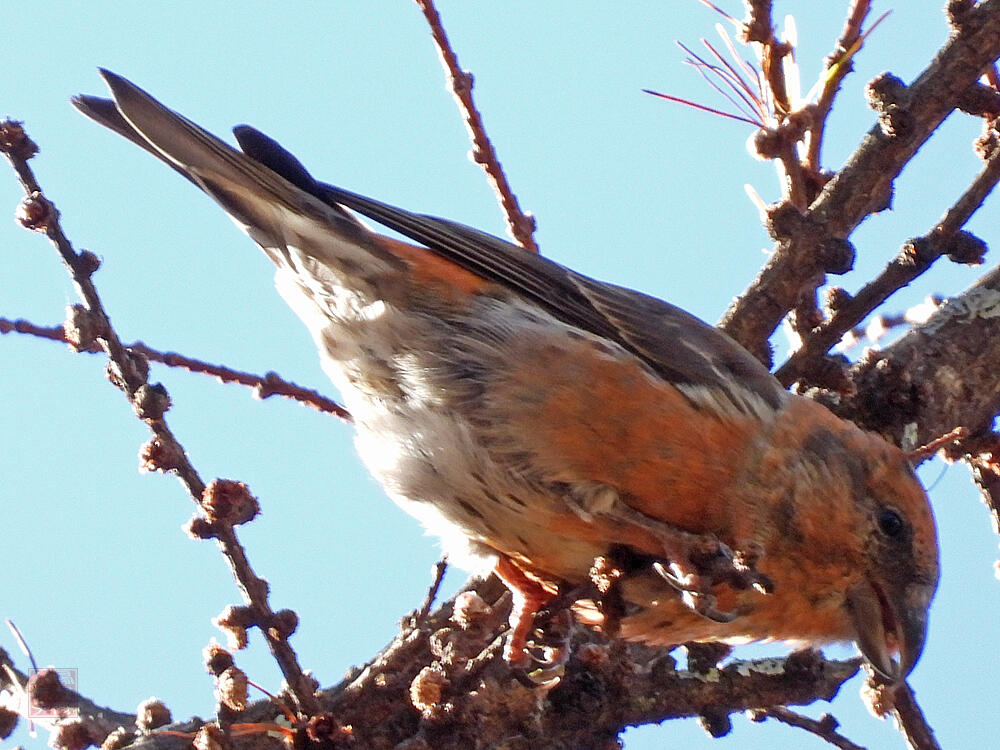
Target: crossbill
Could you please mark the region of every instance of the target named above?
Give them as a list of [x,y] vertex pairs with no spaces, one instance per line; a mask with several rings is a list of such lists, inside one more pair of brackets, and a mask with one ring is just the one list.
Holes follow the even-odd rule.
[[[725,334],[670,304],[635,291],[597,281],[494,237],[451,221],[408,212],[318,181],[275,141],[246,125],[235,128],[239,152],[113,73],[102,71],[114,100],[79,95],[73,102],[84,114],[126,137],[175,169],[214,199],[277,266],[276,287],[312,333],[324,366],[354,417],[359,455],[390,496],[440,538],[451,559],[473,566],[492,565],[513,590],[515,603],[508,657],[520,658],[536,612],[561,587],[587,587],[600,560],[615,573],[623,636],[655,644],[780,640],[814,644],[852,640],[875,669],[892,679],[909,673],[921,653],[938,576],[937,536],[929,502],[904,452],[803,397],[785,391],[761,364]],[[411,239],[416,245],[378,234],[356,218],[359,214]],[[597,606],[582,606],[585,618],[600,620]]]

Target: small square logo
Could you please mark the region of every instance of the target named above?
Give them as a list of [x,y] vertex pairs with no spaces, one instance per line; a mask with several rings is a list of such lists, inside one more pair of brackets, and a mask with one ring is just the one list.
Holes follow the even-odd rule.
[[55,672],[59,679],[60,684],[66,689],[75,693],[79,692],[78,672],[77,668],[67,668],[51,667],[41,670],[32,670],[32,678],[29,682],[29,702],[27,719],[53,719],[79,715],[79,708],[75,706],[69,706],[43,707],[37,704],[34,694],[35,688],[34,682],[36,681],[38,673],[48,671]]

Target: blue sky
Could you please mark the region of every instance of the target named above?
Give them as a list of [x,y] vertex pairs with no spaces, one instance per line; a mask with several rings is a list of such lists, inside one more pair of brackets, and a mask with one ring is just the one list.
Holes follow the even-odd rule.
[[[123,74],[219,135],[246,121],[279,138],[320,178],[410,209],[442,215],[501,235],[503,222],[482,173],[466,158],[469,146],[419,10],[410,2],[64,3],[41,0],[0,32],[9,66],[0,87],[0,112],[22,119],[43,151],[33,165],[73,241],[104,258],[96,283],[123,338],[258,372],[270,370],[333,395],[305,331],[273,290],[268,262],[209,200],[139,150],[80,117],[67,102],[75,92],[103,93],[97,65]],[[592,276],[659,295],[713,322],[755,274],[769,244],[743,186],[749,182],[767,201],[778,197],[774,167],[750,160],[743,145],[750,127],[648,97],[642,87],[715,104],[712,93],[672,43],[714,36],[715,15],[697,2],[540,4],[516,0],[501,4],[442,2],[439,7],[462,63],[476,75],[476,97],[521,204],[538,218],[541,251]],[[81,689],[99,703],[126,710],[155,693],[180,717],[212,713],[212,687],[200,664],[200,650],[215,633],[209,618],[239,597],[214,546],[189,540],[179,530],[194,509],[173,478],[137,474],[137,450],[148,434],[103,375],[103,362],[50,343],[9,336],[0,339],[0,496],[8,547],[1,613],[18,623],[42,663],[78,669]],[[296,608],[302,624],[292,644],[325,685],[389,641],[399,617],[421,602],[437,555],[436,542],[382,495],[353,454],[350,427],[291,403],[253,401],[245,390],[157,366],[174,402],[169,421],[205,477],[241,478],[262,499],[263,516],[242,531],[256,570],[271,582],[274,606]],[[983,746],[994,740],[989,723],[969,719],[993,710],[1000,587],[992,571],[997,541],[963,467],[934,462],[922,470],[937,512],[943,549],[943,580],[932,614],[929,646],[911,681],[944,746]],[[906,238],[926,232],[980,168],[968,147],[979,123],[954,115],[898,181],[894,210],[869,220],[857,231],[858,269],[840,282],[851,290],[883,266]],[[863,83],[887,67],[906,81],[918,74],[948,34],[937,3],[899,3],[862,52],[830,124],[824,165],[836,169],[874,120],[862,97]],[[76,298],[70,281],[46,243],[6,220],[0,222],[0,315],[54,325]],[[732,748],[828,747],[799,731],[737,719],[732,736],[713,742],[691,720],[627,733],[628,750],[665,746]],[[810,86],[843,22],[841,3],[777,3],[777,15],[796,14],[804,85]],[[852,681],[832,707],[849,738],[872,747],[903,747],[892,726],[869,717]],[[933,292],[954,295],[974,280],[977,270],[943,265],[889,302],[889,310],[902,310]],[[257,638],[237,660],[255,681],[274,689],[280,677]],[[12,216],[21,191],[10,173],[0,179],[0,211]],[[970,227],[996,244],[996,203],[982,210]],[[19,732],[12,741],[39,748],[45,743]],[[0,644],[14,651],[13,639],[0,632]],[[743,653],[781,653],[778,646]]]

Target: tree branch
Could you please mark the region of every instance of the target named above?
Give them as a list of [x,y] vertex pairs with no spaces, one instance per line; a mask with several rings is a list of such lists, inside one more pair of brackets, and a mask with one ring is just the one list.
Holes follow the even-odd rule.
[[[382,750],[403,747],[413,750],[473,750],[503,746],[503,739],[519,735],[527,746],[579,750],[610,748],[624,727],[696,716],[717,732],[728,727],[728,715],[763,706],[810,703],[833,698],[844,682],[857,672],[861,660],[826,661],[815,652],[798,652],[786,658],[738,661],[702,672],[679,670],[665,650],[609,640],[590,628],[573,628],[571,656],[564,664],[535,675],[512,669],[500,658],[494,629],[506,619],[509,597],[503,585],[495,577],[474,582],[427,618],[407,617],[399,635],[365,667],[351,672],[341,684],[320,694],[321,708],[336,725],[350,725],[355,746]],[[240,716],[239,721],[272,721],[278,712],[271,703],[261,702]],[[467,607],[470,594],[480,602],[471,616],[456,614],[456,607]],[[260,747],[261,738],[237,738],[235,748]],[[134,748],[153,748],[151,738],[139,738]]]
[[824,60],[824,82],[819,96],[813,108],[812,125],[808,134],[806,155],[804,159],[805,167],[815,173],[822,169],[821,150],[826,123],[836,96],[844,79],[853,69],[850,52],[861,40],[863,23],[869,12],[871,4],[870,0],[853,0],[849,9],[844,27],[836,43],[833,51]]
[[817,720],[782,707],[776,707],[760,712],[760,720],[771,718],[791,726],[803,729],[815,735],[841,750],[865,750],[864,748],[854,743],[836,731],[840,723],[830,714],[825,714]]
[[908,241],[900,252],[876,278],[864,285],[857,294],[840,302],[830,318],[812,331],[805,339],[803,343],[774,374],[787,386],[808,372],[809,365],[824,354],[852,329],[894,293],[924,273],[941,255],[948,255],[958,262],[974,264],[982,261],[985,244],[961,230],[1000,180],[1000,148],[996,148],[969,187],[933,228],[922,237]]
[[[207,512],[210,500],[218,495],[207,491],[218,485],[206,486],[168,425],[164,415],[170,404],[169,395],[161,384],[148,382],[148,363],[142,355],[129,349],[121,342],[104,308],[91,277],[100,264],[90,251],[77,253],[61,228],[58,209],[44,196],[28,162],[38,150],[19,123],[0,120],[0,149],[13,167],[26,193],[18,212],[18,220],[25,228],[45,234],[56,249],[86,306],[77,310],[78,329],[68,335],[82,344],[91,336],[109,356],[108,376],[112,383],[125,393],[136,414],[150,429],[154,437],[143,449],[143,467],[174,473],[203,512]],[[287,641],[288,634],[270,626],[277,616],[268,603],[267,583],[253,572],[234,527],[234,523],[223,516],[213,519],[200,519],[201,536],[216,539],[247,603],[254,611],[255,619],[300,708],[307,714],[315,713],[315,703],[310,682],[299,666],[297,656]]]
[[829,182],[804,216],[797,220],[790,216],[771,227],[778,244],[769,262],[742,295],[727,310],[720,324],[732,337],[763,359],[767,340],[806,289],[821,284],[826,273],[843,272],[841,247],[865,216],[885,208],[891,202],[893,182],[900,171],[1000,53],[1000,0],[984,0],[963,16],[961,29],[910,87],[899,102],[889,105],[844,167]]
[[965,426],[972,437],[986,431],[1000,408],[996,363],[1000,360],[1000,266],[990,271],[962,294],[945,301],[927,323],[913,329],[884,350],[872,351],[853,368],[851,375],[859,390],[854,397],[827,403],[836,411],[866,428],[882,433],[898,444],[921,445],[959,426]]
[[941,750],[933,731],[924,716],[909,685],[904,681],[894,684],[889,684],[866,667],[867,678],[862,691],[862,696],[872,713],[882,719],[890,714],[911,750]]
[[449,85],[461,112],[473,145],[472,156],[474,161],[484,169],[494,190],[505,216],[509,233],[518,245],[528,250],[539,251],[533,236],[537,223],[530,213],[523,212],[502,168],[495,150],[486,132],[481,115],[475,105],[472,94],[474,80],[471,73],[461,68],[432,0],[415,0],[427,20],[443,66],[448,75]]
[[[277,395],[290,399],[350,422],[352,417],[344,407],[315,390],[305,388],[283,378],[278,373],[271,371],[262,376],[193,358],[174,352],[166,352],[150,347],[139,340],[126,345],[126,349],[139,353],[148,360],[195,373],[209,375],[224,383],[235,383],[252,389],[254,397],[262,400]],[[0,317],[0,335],[14,332],[69,344],[76,351],[96,354],[103,351],[96,341],[80,341],[67,331],[75,328],[72,323],[55,326],[40,326],[24,319],[12,320]]]

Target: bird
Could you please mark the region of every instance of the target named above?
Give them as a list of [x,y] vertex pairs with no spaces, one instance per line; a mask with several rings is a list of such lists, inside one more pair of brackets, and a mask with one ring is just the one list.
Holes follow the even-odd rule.
[[[72,102],[82,113],[150,152],[210,196],[275,264],[277,290],[312,334],[324,367],[354,419],[357,454],[391,499],[438,536],[449,559],[474,571],[495,571],[513,593],[506,657],[523,664],[537,613],[559,593],[591,591],[576,603],[582,621],[616,630],[623,638],[663,646],[691,642],[785,642],[808,646],[853,641],[873,669],[892,682],[909,675],[925,646],[929,608],[940,578],[934,514],[907,453],[874,432],[865,431],[809,398],[786,390],[760,362],[725,333],[666,301],[592,278],[491,235],[449,220],[407,211],[318,180],[276,140],[245,124],[233,129],[239,150],[180,115],[122,76],[101,69],[112,98],[78,95]],[[611,581],[618,606],[602,606],[600,581]],[[372,222],[407,239],[395,239],[372,228]]]

